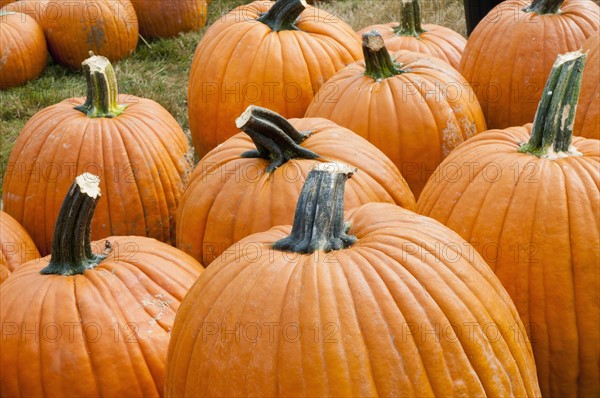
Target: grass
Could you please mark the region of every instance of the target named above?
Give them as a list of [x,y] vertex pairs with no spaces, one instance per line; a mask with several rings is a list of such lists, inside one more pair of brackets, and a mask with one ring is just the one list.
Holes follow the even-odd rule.
[[[168,110],[185,130],[188,130],[187,107],[187,86],[190,67],[195,49],[207,28],[197,32],[184,34],[172,39],[160,39],[146,43],[140,39],[137,50],[132,56],[114,64],[119,80],[119,92],[155,100]],[[23,86],[0,92],[0,113],[2,122],[0,132],[0,186],[3,181],[5,168],[12,148],[21,129],[30,118],[40,110],[68,98],[85,96],[85,80],[80,72],[73,72],[51,61],[41,77]],[[321,7],[333,13],[357,29],[373,24],[399,20],[399,0],[334,0],[329,3],[319,3]],[[422,17],[425,22],[443,24],[465,35],[464,15],[461,0],[422,0]],[[209,7],[208,26],[226,12],[236,6],[248,2],[244,0],[213,0]]]

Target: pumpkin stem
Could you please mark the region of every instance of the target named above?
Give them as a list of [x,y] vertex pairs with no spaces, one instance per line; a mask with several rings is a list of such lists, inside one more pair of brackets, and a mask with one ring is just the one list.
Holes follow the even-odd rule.
[[371,31],[363,34],[363,50],[366,68],[365,75],[366,75],[376,80],[386,79],[403,73],[400,65],[394,63],[386,47],[383,39],[379,33],[375,31]]
[[91,244],[91,225],[95,208],[100,198],[99,177],[89,173],[84,173],[76,178],[69,190],[62,204],[55,226],[52,243],[52,252],[49,265],[39,272],[43,274],[68,275],[82,274],[88,269],[92,269],[103,260],[111,249],[110,245],[107,241],[107,251],[102,255],[93,254]]
[[339,163],[322,163],[310,172],[307,177],[298,200],[292,230],[289,236],[274,243],[273,248],[277,250],[307,254],[316,251],[322,251],[326,252],[347,248],[357,241],[356,237],[347,234],[349,227],[344,221],[344,191],[346,182],[356,170]]
[[560,8],[564,1],[565,0],[533,0],[531,5],[523,9],[523,11],[528,12],[534,12],[540,15],[551,14],[555,14],[559,13]]
[[109,60],[102,56],[91,56],[82,63],[87,83],[87,93],[85,103],[74,108],[84,113],[91,118],[111,118],[120,115],[127,106],[118,104],[118,88],[116,76],[113,68]]
[[269,164],[266,170],[269,174],[288,161],[295,158],[312,159],[320,157],[315,153],[298,145],[305,140],[311,133],[300,133],[282,116],[270,110],[256,106],[250,105],[236,121],[236,126],[249,135],[256,146],[257,150],[249,151],[242,154],[242,157],[249,158],[262,158],[268,160]]
[[263,23],[271,28],[275,32],[286,30],[298,30],[295,23],[302,12],[306,9],[307,5],[306,0],[278,0],[268,11],[258,18],[258,21]]
[[530,140],[519,148],[519,152],[526,153],[540,157],[554,158],[567,156],[580,155],[575,148],[571,145],[574,121],[578,102],[583,71],[587,55],[578,50],[564,55],[559,55],[553,66],[543,92],[534,120]]
[[393,30],[397,36],[412,36],[418,38],[420,34],[425,32],[421,24],[421,19],[420,4],[418,0],[402,0],[401,11],[401,19],[399,25]]

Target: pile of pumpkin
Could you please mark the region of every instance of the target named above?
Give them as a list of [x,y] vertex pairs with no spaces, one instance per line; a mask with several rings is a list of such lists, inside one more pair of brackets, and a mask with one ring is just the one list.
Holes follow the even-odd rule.
[[600,185],[598,5],[584,0],[505,1],[466,40],[445,28],[421,24],[418,0],[404,0],[401,22],[366,28],[358,34],[338,18],[298,0],[257,1],[233,10],[211,25],[195,51],[189,85],[189,114],[194,150],[202,158],[193,171],[187,137],[165,109],[148,99],[118,94],[116,77],[108,58],[93,55],[82,63],[88,86],[87,97],[69,99],[39,112],[23,127],[10,156],[3,187],[0,305],[0,395],[113,396],[598,396],[600,392]]

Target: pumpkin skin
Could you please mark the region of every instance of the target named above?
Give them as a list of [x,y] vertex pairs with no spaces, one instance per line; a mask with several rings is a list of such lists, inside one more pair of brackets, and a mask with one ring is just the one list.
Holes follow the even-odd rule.
[[268,1],[257,1],[240,6],[216,21],[208,30],[198,45],[192,63],[188,93],[189,103],[188,112],[193,146],[200,157],[238,132],[234,120],[252,103],[272,110],[287,118],[302,117],[315,93],[336,71],[361,58],[359,42],[350,26],[325,11],[308,6],[295,23],[298,30],[273,31],[270,27],[256,20],[261,14],[270,10],[275,3]]
[[[560,9],[560,13],[540,15],[534,12],[522,11],[532,2],[509,0],[497,5],[477,26],[468,39],[459,70],[474,88],[490,129],[501,129],[513,126],[521,126],[532,121],[548,75],[558,54],[578,50],[586,39],[594,34],[600,27],[600,9],[594,2],[586,0],[565,0]],[[545,3],[561,3],[556,0],[544,0]]]
[[[350,231],[358,240],[348,248],[327,253],[320,250],[307,254],[280,251],[271,245],[290,233],[290,226],[279,226],[243,239],[238,245],[248,250],[232,249],[214,261],[187,294],[177,313],[168,352],[166,397],[240,396],[539,396],[533,359],[527,340],[514,337],[525,332],[513,304],[500,283],[479,255],[465,256],[469,246],[457,235],[433,220],[388,203],[369,203],[349,212],[346,217],[351,226]],[[452,261],[439,257],[435,247],[451,247]],[[494,338],[487,340],[483,333],[484,325],[494,325]],[[474,333],[468,334],[466,325],[472,325]]]
[[0,7],[2,7],[9,4],[14,2],[16,0],[0,0]]
[[138,23],[134,8],[129,0],[84,0],[72,3],[65,2],[61,0],[49,0],[45,10],[47,14],[42,23],[47,40],[50,53],[55,61],[63,65],[76,70],[81,69],[82,62],[90,56],[90,51],[97,55],[104,56],[113,62],[126,57],[133,53],[137,45],[138,39]]
[[600,139],[600,34],[594,34],[583,45],[583,51],[588,53],[586,67],[584,71],[579,102],[575,122],[574,133],[581,136],[589,138]]
[[[291,224],[296,201],[308,172],[318,164],[334,160],[357,167],[361,170],[348,184],[346,199],[348,209],[370,202],[383,202],[394,203],[412,210],[416,207],[415,199],[402,176],[390,160],[382,153],[361,137],[327,120],[318,118],[288,119],[298,131],[311,131],[311,135],[300,145],[320,155],[317,159],[296,158],[290,160],[272,172],[266,172],[270,161],[259,158],[245,158],[240,156],[245,152],[256,148],[251,138],[242,132],[229,139],[206,155],[196,167],[180,202],[177,218],[177,247],[208,266],[212,261],[237,241],[251,234],[264,231],[276,225]],[[256,208],[257,201],[266,205],[259,212]]]
[[[399,169],[417,198],[431,174],[443,159],[456,147],[465,140],[487,128],[480,107],[470,86],[458,72],[439,59],[422,54],[406,51],[400,51],[391,55],[394,62],[400,64],[406,72],[380,80],[366,75],[365,61],[358,61],[334,75],[317,95],[306,112],[306,117],[320,117],[328,119],[355,132],[368,140],[385,153]],[[448,88],[444,96],[436,87]],[[326,87],[337,87],[334,92]]]
[[23,84],[38,77],[42,73],[46,66],[48,58],[48,52],[44,35],[42,29],[35,20],[24,14],[3,11],[0,14],[0,58],[3,62],[0,66],[0,89],[5,89]]
[[52,17],[52,13],[46,11],[46,7],[49,0],[18,0],[7,5],[3,7],[0,11],[9,11],[21,13],[25,14],[34,19],[41,27],[45,17]]
[[201,29],[206,24],[207,10],[207,2],[204,0],[176,0],[149,2],[146,0],[131,0],[134,7],[138,20],[140,33],[143,37],[150,38],[156,38],[161,37],[166,38],[175,36],[181,32],[195,31]]
[[9,158],[3,186],[3,209],[25,227],[43,256],[49,254],[53,230],[63,197],[75,176],[84,172],[91,172],[102,176],[101,188],[112,200],[102,201],[98,206],[91,238],[96,240],[113,235],[125,236],[130,235],[146,236],[175,245],[175,221],[178,204],[191,169],[189,157],[190,148],[186,136],[177,122],[164,108],[154,101],[129,95],[119,95],[118,102],[127,107],[116,117],[89,117],[74,107],[85,103],[86,98],[71,98],[41,110],[28,121],[19,135]]
[[0,254],[0,284],[21,264],[39,258],[40,255],[33,241],[25,229],[13,218],[5,212],[0,210],[0,228],[1,234],[0,241],[1,245]]

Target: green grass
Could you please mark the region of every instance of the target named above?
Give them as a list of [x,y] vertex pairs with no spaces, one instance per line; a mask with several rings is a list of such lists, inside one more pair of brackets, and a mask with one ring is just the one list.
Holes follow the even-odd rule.
[[[140,40],[137,50],[132,56],[114,64],[119,82],[119,92],[155,100],[168,110],[187,132],[188,127],[187,108],[187,86],[190,67],[195,49],[207,28],[197,32],[183,34],[175,38],[155,40],[148,43]],[[5,168],[12,148],[17,137],[24,124],[39,110],[71,97],[80,97],[85,95],[85,80],[80,72],[73,72],[51,61],[41,77],[23,86],[0,92],[0,112],[2,122],[0,132],[0,186],[3,181]],[[399,19],[399,0],[335,0],[330,3],[320,3],[320,7],[328,10],[357,29],[376,23],[388,22]],[[422,5],[423,19],[427,22],[439,23],[465,34],[464,17],[462,13],[462,1],[452,0],[423,0]],[[208,26],[229,10],[248,1],[242,0],[213,0],[209,7]]]

